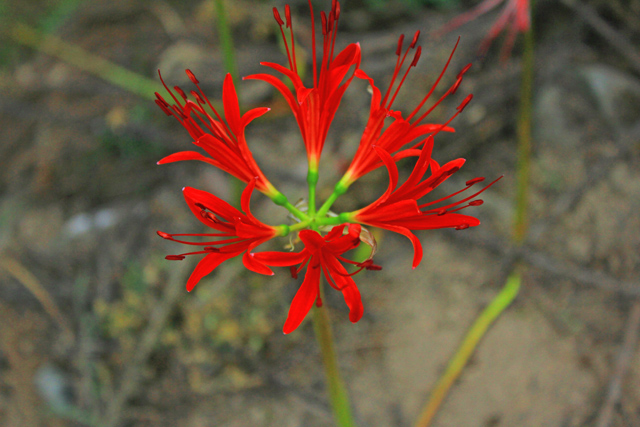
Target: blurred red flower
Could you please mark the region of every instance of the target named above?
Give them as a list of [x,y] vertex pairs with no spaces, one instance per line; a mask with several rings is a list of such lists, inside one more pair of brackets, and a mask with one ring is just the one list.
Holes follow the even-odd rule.
[[[494,39],[507,27],[507,37],[503,46],[501,56],[503,60],[507,58],[511,52],[514,44],[517,33],[523,33],[529,30],[531,25],[530,10],[530,0],[506,0],[506,3],[501,14],[490,29],[486,37],[481,44],[480,49],[481,54],[485,54]],[[486,13],[495,8],[501,3],[505,2],[505,0],[485,0],[473,9],[460,15],[447,24],[441,29],[437,31],[437,34],[443,34],[449,32]]]

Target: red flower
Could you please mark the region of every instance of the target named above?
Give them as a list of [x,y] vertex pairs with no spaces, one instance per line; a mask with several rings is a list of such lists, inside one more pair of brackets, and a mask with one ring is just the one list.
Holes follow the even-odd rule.
[[[177,255],[167,255],[166,260],[183,260],[186,255],[201,254],[207,254],[198,264],[188,280],[187,285],[187,291],[191,291],[202,277],[212,272],[219,264],[244,252],[243,263],[250,270],[264,274],[273,274],[270,269],[254,260],[251,251],[257,246],[278,235],[284,235],[288,233],[287,226],[273,227],[262,223],[253,216],[250,211],[250,198],[257,181],[253,179],[242,193],[241,206],[246,213],[242,213],[226,202],[207,192],[188,187],[182,189],[186,201],[193,214],[205,225],[217,231],[216,233],[176,234],[171,234],[158,231],[158,235],[166,239],[189,245],[202,246],[203,250]],[[222,238],[217,240],[201,242],[192,242],[176,239],[175,236],[196,236]]]
[[[530,4],[529,0],[506,0],[506,4],[501,14],[490,29],[486,37],[481,44],[480,51],[483,55],[487,51],[494,39],[508,26],[507,37],[503,46],[501,55],[503,60],[509,55],[513,47],[517,33],[524,33],[529,30],[531,25],[530,10]],[[443,28],[436,33],[443,34],[469,22],[497,7],[497,6],[505,0],[485,0],[470,11],[462,14],[457,17],[450,22]]]
[[321,64],[318,68],[316,53],[315,32],[313,8],[309,0],[311,15],[312,56],[313,62],[313,87],[308,88],[303,84],[298,69],[290,9],[289,5],[285,6],[286,27],[290,29],[290,46],[282,27],[285,23],[281,18],[277,8],[273,8],[274,16],[280,28],[288,56],[289,68],[274,63],[266,62],[260,63],[285,75],[293,83],[295,96],[280,79],[268,74],[258,74],[245,77],[245,79],[259,79],[271,84],[284,96],[298,123],[306,148],[310,169],[316,171],[325,140],[332,121],[345,91],[353,79],[353,74],[342,83],[352,67],[359,68],[361,57],[359,44],[350,44],[338,54],[334,56],[334,47],[340,13],[339,1],[333,0],[331,11],[328,15],[321,11],[323,40]]
[[[422,258],[422,247],[420,241],[411,231],[444,228],[453,228],[460,230],[479,225],[480,221],[474,217],[455,213],[467,207],[480,205],[484,202],[480,199],[472,200],[502,177],[497,179],[479,191],[459,201],[442,205],[442,203],[467,190],[476,183],[482,182],[485,178],[476,178],[466,182],[466,187],[450,195],[428,203],[418,204],[417,200],[423,197],[459,170],[464,163],[465,159],[457,159],[449,162],[441,167],[431,156],[433,145],[433,137],[429,137],[426,142],[418,160],[408,179],[398,188],[398,170],[395,162],[391,155],[383,149],[375,147],[376,151],[384,163],[389,173],[390,180],[388,188],[382,196],[370,205],[352,213],[342,214],[345,220],[351,220],[403,234],[411,240],[414,248],[413,269],[419,264]],[[431,177],[421,180],[429,168],[431,168]]]
[[[441,131],[453,132],[455,130],[447,126],[462,110],[470,100],[472,96],[468,96],[458,108],[458,112],[444,124],[436,124],[422,123],[433,110],[447,97],[454,94],[461,83],[463,76],[470,68],[471,64],[463,68],[450,88],[429,108],[420,115],[420,111],[434,92],[449,65],[453,55],[457,47],[457,43],[442,71],[427,94],[412,112],[405,117],[398,111],[391,110],[393,103],[411,68],[416,66],[421,54],[421,46],[416,46],[420,34],[419,30],[414,36],[406,51],[402,55],[404,35],[400,36],[396,52],[397,60],[393,76],[384,96],[371,78],[362,70],[356,70],[356,77],[368,80],[373,92],[368,122],[361,138],[359,146],[351,163],[340,183],[345,189],[360,177],[381,166],[380,159],[372,147],[377,146],[392,154],[395,161],[408,156],[418,156],[420,152],[418,148],[425,143],[424,137],[435,134]],[[416,47],[413,58],[393,92],[392,88],[398,79],[409,52]],[[389,116],[394,120],[385,128],[385,120]],[[418,139],[418,142],[406,148],[406,146]]]
[[[212,157],[207,157],[195,151],[186,151],[175,153],[160,160],[157,164],[162,164],[186,160],[199,160],[213,165],[225,171],[247,183],[257,177],[256,188],[272,198],[279,193],[267,179],[256,163],[247,145],[245,137],[245,128],[251,121],[267,112],[270,108],[259,108],[253,109],[241,116],[239,106],[237,94],[230,73],[224,79],[223,92],[224,120],[209,101],[200,88],[199,82],[190,70],[186,70],[187,75],[197,87],[199,92],[192,91],[191,95],[195,98],[197,104],[188,99],[183,90],[178,87],[173,87],[183,100],[184,105],[166,85],[160,76],[163,84],[175,102],[173,105],[168,104],[160,94],[156,93],[156,103],[168,115],[173,115],[187,130],[194,140],[194,144],[205,150]],[[215,118],[206,111],[205,104],[213,111]]]
[[[365,268],[377,270],[381,268],[369,262],[357,263],[344,258],[342,254],[357,247],[360,242],[361,225],[355,224],[348,224],[348,234],[343,234],[346,224],[334,227],[326,236],[321,236],[318,232],[310,230],[300,230],[299,236],[305,246],[303,250],[297,253],[268,252],[254,253],[255,260],[270,266],[291,266],[298,265],[298,268],[290,267],[294,278],[307,265],[307,270],[303,283],[292,301],[283,331],[286,335],[298,327],[310,310],[315,301],[318,306],[322,305],[320,294],[320,278],[322,273],[331,287],[342,292],[346,303],[350,310],[349,320],[355,323],[363,316],[363,307],[359,291],[351,276]],[[345,268],[342,262],[360,266],[358,270],[349,274]]]

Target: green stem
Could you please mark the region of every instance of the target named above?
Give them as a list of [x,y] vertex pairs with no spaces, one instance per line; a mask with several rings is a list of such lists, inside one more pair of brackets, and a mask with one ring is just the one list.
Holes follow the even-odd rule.
[[318,172],[317,165],[315,165],[315,169],[310,163],[307,178],[308,185],[309,191],[309,199],[308,208],[309,216],[314,217],[316,216],[316,187],[318,180],[319,176]]
[[[224,67],[228,73],[230,73],[234,81],[234,83],[237,83],[238,72],[237,71],[237,65],[235,57],[235,49],[233,43],[233,39],[227,19],[227,15],[225,9],[224,0],[214,0],[216,10],[218,35],[220,40],[220,46],[222,50]],[[238,85],[235,84],[237,93],[239,93]]]
[[484,310],[476,320],[468,332],[457,352],[451,360],[445,372],[441,377],[432,393],[419,418],[414,427],[425,427],[429,426],[442,402],[446,396],[451,387],[460,375],[476,348],[479,342],[483,337],[494,320],[510,305],[517,295],[521,284],[521,277],[519,272],[515,272],[508,278],[504,287],[488,306]]
[[288,201],[286,201],[282,206],[288,210],[293,215],[299,219],[303,221],[305,221],[309,220],[309,216],[297,208]]
[[31,47],[39,51],[58,58],[85,71],[89,72],[105,80],[114,85],[148,99],[155,100],[155,92],[162,91],[162,86],[155,81],[149,79],[74,45],[70,44],[51,34],[44,34],[29,26],[19,22],[15,22],[6,29],[6,34],[17,42]]
[[[224,0],[214,0],[217,20],[217,30],[223,58],[223,62],[226,72],[231,74],[238,97],[239,97],[240,89],[237,83],[238,74],[232,35],[228,24],[226,11],[225,9]],[[238,179],[234,179],[232,185],[235,202],[239,205],[244,186],[243,182]]]
[[[331,405],[336,423],[337,427],[354,427],[355,423],[353,418],[346,388],[340,374],[335,353],[330,321],[326,306],[319,307],[315,306],[313,310],[313,321],[316,338],[320,346]],[[321,285],[321,298],[323,299],[323,291]]]
[[336,185],[333,192],[321,207],[318,211],[317,215],[320,217],[324,217],[338,197],[344,194],[347,190],[349,186],[343,182],[345,179],[341,179]]
[[517,124],[517,138],[518,142],[517,155],[517,184],[516,205],[513,237],[517,245],[521,245],[525,241],[528,224],[528,207],[530,180],[531,146],[531,129],[532,99],[534,72],[534,44],[532,27],[524,34],[524,46],[522,62],[522,74],[519,113]]

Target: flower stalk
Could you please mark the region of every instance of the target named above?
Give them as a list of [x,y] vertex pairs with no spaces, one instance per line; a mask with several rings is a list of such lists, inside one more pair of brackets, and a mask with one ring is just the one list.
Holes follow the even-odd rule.
[[506,284],[500,292],[478,317],[468,332],[455,355],[450,361],[446,370],[439,380],[414,427],[425,427],[429,426],[451,387],[461,374],[480,341],[484,336],[491,325],[513,301],[519,292],[521,281],[520,272],[514,272],[507,280]]
[[524,45],[522,61],[522,73],[519,112],[517,124],[517,186],[515,216],[513,239],[517,245],[521,245],[526,237],[528,225],[528,209],[530,178],[531,148],[531,132],[532,98],[534,74],[534,44],[532,26],[524,33]]
[[[328,311],[326,305],[313,307],[313,322],[316,339],[320,347],[331,405],[337,427],[354,427],[355,425],[345,384],[341,377],[335,352],[332,331]],[[320,292],[322,298],[324,293],[321,285]]]

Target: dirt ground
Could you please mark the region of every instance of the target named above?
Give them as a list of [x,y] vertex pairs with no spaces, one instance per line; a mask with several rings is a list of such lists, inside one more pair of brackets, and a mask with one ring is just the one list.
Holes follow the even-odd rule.
[[[183,286],[197,259],[169,263],[163,256],[183,249],[156,236],[156,230],[187,233],[200,231],[179,192],[187,184],[233,200],[233,181],[208,165],[187,162],[158,166],[155,161],[178,150],[191,150],[189,134],[150,100],[8,36],[20,21],[155,81],[159,67],[170,84],[190,88],[183,69],[193,69],[211,99],[220,99],[224,68],[216,33],[216,15],[213,1],[59,1],[3,5],[0,92],[0,335],[0,425],[10,427],[61,426],[310,427],[333,426],[319,353],[310,320],[286,337],[281,332],[289,305],[300,283],[281,268],[271,279],[247,272],[239,262],[228,262],[188,294]],[[441,195],[455,191],[474,176],[505,177],[482,196],[486,203],[473,211],[483,225],[466,231],[440,230],[419,233],[425,251],[421,266],[411,270],[412,245],[403,237],[381,232],[376,260],[384,268],[355,276],[366,308],[362,321],[351,325],[341,293],[328,292],[339,357],[359,426],[411,426],[469,326],[500,289],[515,259],[523,265],[523,286],[515,302],[494,324],[439,411],[433,427],[595,426],[618,380],[622,386],[608,425],[617,427],[640,426],[640,352],[632,345],[638,334],[640,251],[640,59],[640,2],[584,0],[573,9],[552,1],[535,2],[536,29],[531,220],[528,242],[518,251],[509,243],[515,191],[515,135],[520,73],[520,41],[506,62],[499,62],[500,38],[484,59],[477,56],[477,47],[498,13],[489,14],[437,40],[429,34],[474,3],[348,1],[343,1],[338,45],[359,41],[363,52],[362,68],[384,87],[393,71],[398,34],[423,30],[423,56],[394,103],[400,109],[418,104],[442,68],[459,34],[462,38],[444,82],[446,87],[465,64],[474,62],[457,95],[433,112],[433,122],[445,121],[468,92],[474,94],[473,103],[453,123],[457,133],[437,138],[433,156],[441,162],[464,156],[467,165],[441,188]],[[243,106],[272,106],[272,112],[248,127],[248,143],[267,176],[293,201],[305,196],[306,157],[298,129],[280,96],[260,81],[240,82]],[[241,77],[261,71],[260,61],[284,62],[271,9],[285,2],[235,0],[227,3]],[[347,92],[330,131],[321,164],[320,199],[326,197],[357,144],[371,99],[364,82],[356,80]],[[376,198],[387,186],[386,172],[380,170],[364,178],[336,203],[336,210],[354,209]],[[286,214],[262,196],[253,195],[254,214],[271,223],[286,222]],[[301,46],[309,47],[307,1],[290,1]],[[317,1],[318,10],[328,9],[330,3]]]

